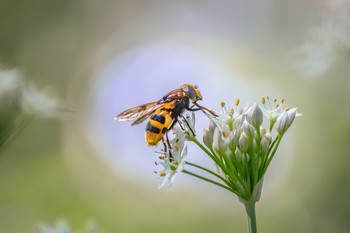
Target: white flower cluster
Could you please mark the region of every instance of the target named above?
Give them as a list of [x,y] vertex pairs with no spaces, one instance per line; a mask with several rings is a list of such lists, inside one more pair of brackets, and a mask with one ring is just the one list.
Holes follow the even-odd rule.
[[[218,117],[214,117],[208,114],[208,116],[211,120],[209,128],[204,130],[203,139],[204,144],[210,149],[214,157],[213,159],[220,175],[229,182],[236,191],[243,197],[251,198],[254,189],[262,178],[275,152],[282,137],[291,125],[295,117],[301,115],[297,113],[296,108],[291,109],[287,108],[283,109],[283,104],[284,100],[279,101],[275,100],[272,101],[268,98],[262,98],[262,107],[255,103],[244,108],[239,108],[239,99],[234,106],[227,106],[224,102]],[[273,141],[273,128],[277,131],[277,136]],[[268,123],[267,130],[265,127],[266,123]],[[264,115],[267,120],[264,123]]]

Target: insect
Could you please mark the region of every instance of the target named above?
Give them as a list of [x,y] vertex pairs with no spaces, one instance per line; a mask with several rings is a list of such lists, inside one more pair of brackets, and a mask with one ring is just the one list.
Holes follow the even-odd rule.
[[[165,133],[167,137],[167,132],[172,129],[177,122],[179,117],[183,117],[184,121],[187,122],[185,118],[181,114],[186,110],[193,111],[202,110],[206,110],[212,114],[214,114],[213,112],[197,104],[197,100],[202,100],[202,96],[196,85],[184,84],[178,89],[171,91],[165,95],[158,101],[153,102],[141,105],[124,111],[115,117],[115,120],[122,121],[136,120],[130,125],[137,125],[149,118],[149,120],[146,126],[145,140],[149,146],[156,146],[160,140],[164,140],[163,137]],[[168,136],[167,138],[168,145],[170,146]],[[194,106],[190,107],[190,101]],[[197,109],[192,107],[197,106]]]

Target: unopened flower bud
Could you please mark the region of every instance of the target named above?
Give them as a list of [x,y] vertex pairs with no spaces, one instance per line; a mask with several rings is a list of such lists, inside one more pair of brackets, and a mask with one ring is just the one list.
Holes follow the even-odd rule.
[[284,111],[278,118],[276,122],[276,129],[279,134],[282,135],[285,133],[292,123],[295,117],[297,112],[296,113],[296,108],[294,108],[287,111]]
[[215,129],[217,126],[215,122],[211,120],[209,124],[209,126],[208,130],[213,134]]
[[249,154],[244,154],[243,161],[247,163],[249,163],[250,159],[250,158]]
[[236,136],[234,132],[232,131],[231,130],[230,136],[228,140],[229,140],[228,145],[229,149],[233,151],[234,151],[237,145],[238,141]]
[[238,162],[241,162],[243,157],[242,153],[241,152],[237,147],[235,151],[235,156]]
[[213,148],[215,152],[222,152],[220,153],[226,152],[227,148],[227,141],[225,137],[224,136],[224,132],[223,132],[218,128],[216,128],[214,132],[213,143]]
[[269,141],[267,140],[265,136],[263,136],[260,143],[262,153],[265,154],[266,154],[266,153],[269,149]]
[[233,127],[237,129],[238,128],[240,128],[243,122],[244,118],[244,117],[242,114],[240,115],[234,119],[233,126]]
[[249,138],[254,137],[255,129],[247,120],[245,120],[242,127],[243,127],[243,129],[245,133]]
[[212,149],[213,139],[213,133],[215,133],[208,130],[204,129],[203,136],[203,141],[206,146],[211,149]]
[[263,115],[262,111],[259,106],[255,103],[250,111],[249,118],[252,125],[256,128],[257,128],[262,124],[263,120]]
[[243,151],[243,153],[247,152],[249,144],[249,139],[247,135],[243,132],[240,137],[239,140],[239,147],[242,153]]
[[254,148],[252,148],[254,152],[257,150],[257,144],[255,139],[253,139],[253,143],[252,147]]
[[262,126],[264,125],[260,125],[260,135],[262,135],[266,134],[266,129]]
[[272,136],[270,132],[268,132],[262,137],[265,137],[269,143],[269,145],[272,141]]
[[226,155],[230,162],[231,160],[232,162],[233,164],[234,162],[234,158],[233,157],[235,156],[232,152],[231,150],[227,150],[225,154],[226,154]]

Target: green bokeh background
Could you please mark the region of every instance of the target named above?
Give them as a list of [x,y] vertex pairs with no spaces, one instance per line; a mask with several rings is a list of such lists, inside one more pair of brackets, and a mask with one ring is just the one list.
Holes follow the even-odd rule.
[[[61,120],[37,120],[0,155],[0,233],[35,232],[35,228],[39,223],[52,224],[63,218],[76,230],[82,230],[87,222],[92,221],[107,233],[116,232],[246,232],[246,221],[244,209],[235,198],[212,187],[193,192],[184,190],[158,190],[153,186],[139,186],[120,177],[100,158],[88,143],[78,125],[89,98],[92,81],[101,66],[115,57],[138,45],[163,43],[186,44],[212,57],[229,69],[245,78],[246,83],[264,80],[267,85],[272,85],[305,115],[292,127],[296,137],[294,142],[292,171],[282,184],[269,194],[263,196],[257,207],[257,217],[259,232],[349,232],[350,224],[350,104],[350,51],[347,45],[339,46],[333,55],[335,62],[324,72],[310,78],[293,70],[293,57],[289,54],[302,38],[302,34],[328,19],[322,15],[322,4],[312,1],[305,2],[291,1],[253,1],[249,4],[238,1],[221,1],[214,3],[207,1],[120,1],[102,0],[98,1],[38,0],[2,0],[0,10],[0,63],[3,68],[18,68],[28,80],[42,86],[53,86],[58,95],[76,107],[77,111]],[[173,9],[185,9],[188,15],[181,17],[177,14],[167,15]],[[251,13],[238,22],[239,16],[234,15],[243,4],[242,11]],[[192,22],[189,16],[193,12],[204,21]],[[210,37],[202,33],[206,27],[211,29]],[[241,24],[243,29],[236,29]]]

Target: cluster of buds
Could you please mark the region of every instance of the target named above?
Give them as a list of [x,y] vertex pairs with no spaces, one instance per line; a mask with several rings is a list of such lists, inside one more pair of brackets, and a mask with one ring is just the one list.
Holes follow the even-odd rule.
[[[283,136],[292,123],[294,119],[298,115],[295,108],[291,109],[282,107],[284,100],[279,101],[275,100],[271,102],[268,96],[267,98],[262,98],[262,107],[255,103],[244,108],[239,108],[239,99],[234,106],[228,106],[224,103],[221,104],[222,108],[218,117],[207,116],[211,119],[209,128],[204,130],[203,141],[210,151],[209,156],[211,156],[217,168],[218,174],[224,179],[227,186],[231,187],[232,191],[238,195],[241,201],[252,201],[256,202],[259,200],[262,184],[263,177],[272,159]],[[273,133],[274,128],[277,133]],[[272,138],[276,134],[275,139]]]

